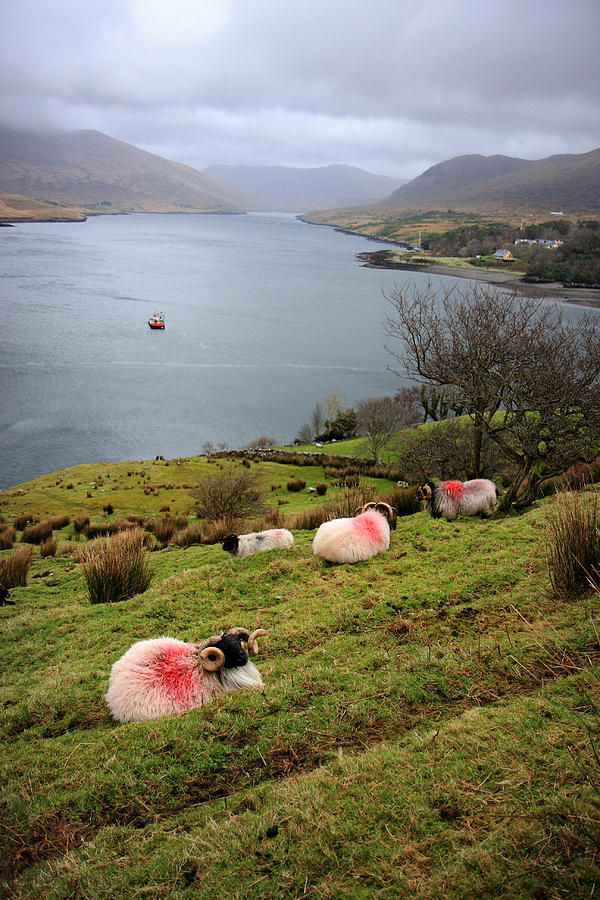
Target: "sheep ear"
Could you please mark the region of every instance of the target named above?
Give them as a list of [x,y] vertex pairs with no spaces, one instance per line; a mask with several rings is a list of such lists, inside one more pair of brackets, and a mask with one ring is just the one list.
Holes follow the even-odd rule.
[[221,669],[225,662],[225,656],[222,650],[213,646],[208,646],[199,653],[199,657],[202,668],[206,671],[211,672],[217,671]]

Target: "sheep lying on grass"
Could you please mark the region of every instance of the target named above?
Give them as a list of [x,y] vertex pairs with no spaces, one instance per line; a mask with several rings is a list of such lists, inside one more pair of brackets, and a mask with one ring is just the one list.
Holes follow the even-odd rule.
[[417,500],[424,501],[425,508],[433,518],[443,517],[450,521],[454,521],[459,515],[468,516],[479,514],[486,516],[490,515],[497,501],[497,492],[495,484],[487,479],[476,479],[464,482],[456,480],[438,482],[427,482],[418,488],[415,496]]
[[105,698],[112,716],[119,722],[143,722],[170,714],[179,713],[201,706],[222,694],[238,690],[261,687],[263,683],[260,674],[241,645],[246,642],[249,656],[258,654],[257,638],[267,633],[261,628],[250,634],[246,629],[237,627],[219,635],[212,635],[199,644],[189,643],[168,637],[140,641],[132,645],[121,658],[113,664]]
[[229,553],[231,557],[241,558],[255,553],[274,549],[289,548],[293,546],[294,540],[292,533],[282,528],[240,535],[233,533],[227,535],[222,542],[223,549]]
[[387,504],[370,502],[363,506],[355,517],[334,519],[320,525],[313,540],[313,554],[333,563],[353,563],[366,560],[388,549],[390,542],[390,529],[395,527],[395,510]]

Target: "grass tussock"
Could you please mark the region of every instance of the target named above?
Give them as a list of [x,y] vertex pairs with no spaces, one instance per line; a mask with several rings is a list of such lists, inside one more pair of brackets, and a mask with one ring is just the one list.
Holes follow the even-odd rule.
[[144,545],[144,532],[138,529],[122,532],[84,547],[80,552],[79,559],[82,564],[83,574],[90,602],[94,604],[119,602],[144,592],[149,587],[152,577]]
[[575,492],[561,492],[557,496],[553,514],[549,518],[547,556],[551,583],[556,595],[565,598],[600,589],[600,509],[597,493],[592,497],[585,493]]
[[0,559],[0,584],[8,589],[15,587],[25,587],[27,584],[29,570],[33,553],[33,547],[19,548],[9,557]]
[[58,547],[58,540],[56,537],[52,537],[44,541],[40,546],[40,556],[43,558],[52,557],[56,556],[57,551]]
[[22,542],[38,545],[42,543],[52,536],[52,520],[48,520],[40,523],[27,525],[23,530],[22,535]]
[[16,539],[16,529],[11,526],[2,526],[0,529],[0,550],[11,550]]

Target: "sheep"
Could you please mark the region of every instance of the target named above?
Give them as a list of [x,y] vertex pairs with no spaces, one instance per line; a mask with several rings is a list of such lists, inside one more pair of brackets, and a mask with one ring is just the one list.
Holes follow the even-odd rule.
[[8,599],[10,596],[10,591],[1,584],[0,585],[0,606],[10,605],[14,605],[15,601]]
[[[167,637],[136,642],[112,666],[105,700],[114,719],[119,722],[145,722],[165,715],[181,713],[209,702],[219,695],[234,691],[261,687],[263,683],[260,673],[248,657],[258,654],[257,638],[267,633],[261,628],[251,633],[243,628],[236,627],[216,635],[212,635],[197,645]],[[243,641],[247,642],[247,654],[242,645]]]
[[416,492],[416,499],[424,502],[425,508],[433,518],[445,517],[447,521],[454,521],[459,515],[470,516],[480,513],[485,516],[490,515],[497,501],[497,490],[495,484],[489,479],[475,479],[463,482],[456,480],[437,482],[427,482],[419,487]]
[[313,540],[313,554],[333,563],[353,563],[366,560],[389,548],[390,540],[390,528],[395,528],[395,509],[387,504],[370,502],[357,510],[358,514],[353,517],[334,519],[320,525]]
[[231,557],[241,558],[259,552],[280,548],[289,548],[293,546],[294,540],[292,533],[285,529],[280,528],[240,535],[234,533],[228,534],[222,541],[223,550],[227,551]]

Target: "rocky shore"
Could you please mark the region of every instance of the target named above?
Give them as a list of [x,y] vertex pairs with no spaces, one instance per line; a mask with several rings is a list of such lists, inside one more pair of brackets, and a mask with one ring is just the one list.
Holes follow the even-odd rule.
[[357,253],[364,267],[375,268],[394,269],[417,272],[424,274],[443,275],[480,281],[513,287],[523,294],[534,297],[547,297],[566,303],[600,309],[600,290],[586,287],[566,287],[560,283],[548,283],[538,284],[525,282],[521,273],[476,268],[458,267],[418,263],[403,263],[384,251]]

